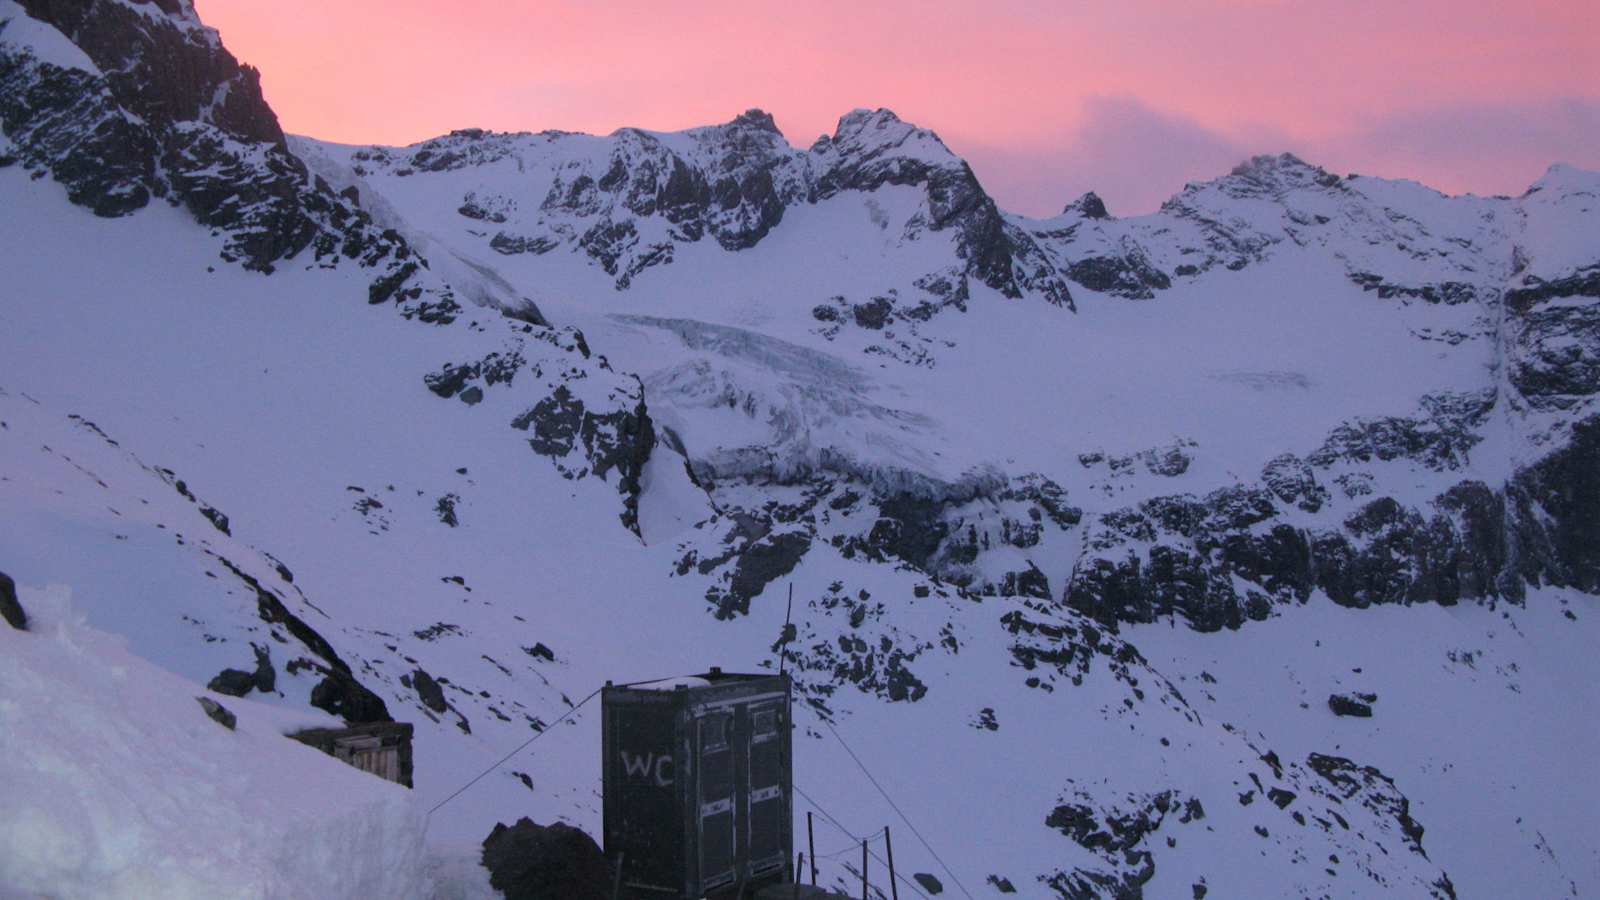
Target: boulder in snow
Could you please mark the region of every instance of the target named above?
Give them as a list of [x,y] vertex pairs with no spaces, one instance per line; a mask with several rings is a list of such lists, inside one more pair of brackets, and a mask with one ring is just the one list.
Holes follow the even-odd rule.
[[490,884],[509,900],[537,900],[541,898],[560,897],[572,900],[604,900],[611,895],[611,869],[594,839],[580,829],[559,822],[541,827],[524,816],[512,827],[498,823],[483,843],[482,862],[491,873]]

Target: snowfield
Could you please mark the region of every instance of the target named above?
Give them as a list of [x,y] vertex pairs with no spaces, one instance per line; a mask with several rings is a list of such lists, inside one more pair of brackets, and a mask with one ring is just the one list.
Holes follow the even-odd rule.
[[[1113,219],[1091,194],[1046,221],[1004,214],[937,137],[884,111],[856,110],[809,150],[792,147],[763,112],[683,133],[499,134],[468,129],[403,149],[283,139],[251,80],[192,13],[102,3],[92,62],[38,4],[0,3],[0,570],[18,582],[34,630],[0,632],[0,896],[494,897],[475,853],[495,822],[564,821],[601,836],[598,704],[567,714],[605,683],[777,668],[788,587],[794,588],[795,810],[816,812],[822,881],[858,891],[856,840],[891,825],[899,871],[936,877],[945,896],[1550,897],[1600,895],[1600,789],[1588,773],[1600,749],[1600,544],[1593,527],[1600,500],[1600,175],[1557,165],[1522,198],[1446,197],[1414,183],[1332,175],[1291,157],[1258,157],[1138,218]],[[382,715],[416,724],[414,792],[383,782],[281,737],[301,724]],[[234,733],[209,720],[194,699],[221,670],[273,673],[244,697],[213,696],[240,717]],[[209,69],[206,102],[163,124],[192,97],[160,73]],[[169,26],[192,64],[145,72]],[[458,796],[465,784],[533,736],[537,742]],[[1337,715],[1335,694],[1371,716]]]
[[[339,726],[332,716],[213,694],[130,653],[121,638],[93,628],[73,608],[69,588],[21,589],[31,627],[27,634],[7,628],[0,636],[0,789],[6,799],[0,830],[0,895],[22,897],[294,898],[299,897],[414,896],[424,880],[424,811],[410,791],[340,764],[282,735],[302,728]],[[209,696],[239,717],[232,732],[208,718],[194,697]]]

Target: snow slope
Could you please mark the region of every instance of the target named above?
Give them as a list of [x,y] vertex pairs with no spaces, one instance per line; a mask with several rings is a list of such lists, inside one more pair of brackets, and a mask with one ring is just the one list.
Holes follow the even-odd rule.
[[[423,882],[423,809],[407,790],[350,768],[281,735],[304,728],[337,725],[337,719],[207,692],[129,652],[122,639],[84,624],[66,587],[22,588],[20,598],[30,617],[30,632],[0,632],[0,790],[6,798],[6,815],[0,819],[0,896],[262,898],[411,895]],[[221,701],[239,719],[233,732],[208,718],[195,696]]]
[[[24,585],[71,584],[74,609],[186,684],[267,661],[277,678],[244,703],[301,715],[310,704],[416,722],[416,805],[430,809],[531,736],[538,742],[425,820],[432,859],[417,862],[407,810],[384,825],[413,843],[396,894],[472,892],[471,848],[496,821],[565,819],[598,834],[598,729],[592,704],[563,719],[602,683],[776,666],[785,586],[795,587],[798,810],[817,810],[826,880],[851,885],[850,837],[894,825],[899,868],[938,876],[948,894],[1223,896],[1560,896],[1600,891],[1592,781],[1595,664],[1594,445],[1597,175],[1558,167],[1522,198],[1446,198],[1418,185],[1333,176],[1290,157],[1261,157],[1139,219],[1115,220],[1086,200],[1045,222],[1004,215],[938,138],[883,111],[855,111],[812,149],[792,149],[764,113],[681,134],[499,135],[469,129],[406,149],[263,140],[264,103],[163,125],[132,111],[161,98],[73,63],[69,40],[8,4],[0,12],[0,286],[0,568]],[[1329,693],[1376,692],[1371,720],[1334,716]],[[81,177],[91,156],[122,166],[106,185]],[[143,23],[120,38],[136,61],[152,55]],[[216,44],[187,45],[239,86]],[[106,874],[84,890],[127,894]],[[180,32],[208,35],[183,5]],[[907,817],[874,790],[852,749]],[[119,28],[121,4],[90,20]]]
[[[130,633],[133,648],[197,681],[225,666],[250,668],[253,642],[279,649],[218,557],[236,561],[285,594],[401,717],[418,722],[417,792],[436,803],[529,734],[528,716],[550,722],[605,678],[632,680],[695,668],[708,654],[730,668],[768,666],[781,611],[765,603],[735,623],[704,615],[697,584],[671,581],[673,545],[647,546],[617,524],[612,491],[589,479],[568,483],[498,420],[382,373],[438,359],[440,334],[363,304],[327,274],[208,272],[189,223],[174,211],[153,208],[130,221],[102,221],[54,200],[51,185],[6,175],[8,196],[37,204],[25,220],[37,248],[103,245],[131,229],[137,251],[66,269],[46,252],[7,256],[6,265],[31,301],[6,309],[7,353],[28,353],[32,364],[8,378],[4,403],[5,501],[16,517],[0,548],[24,584],[74,579],[75,601],[94,626]],[[1138,808],[1163,790],[1200,798],[1208,817],[1191,840],[1198,860],[1252,834],[1270,807],[1224,803],[1236,782],[1272,777],[1256,749],[1189,710],[1111,638],[1099,634],[1050,680],[1063,686],[1052,694],[1025,687],[1004,637],[1024,620],[1058,621],[1013,602],[990,607],[943,591],[889,614],[879,605],[849,625],[860,595],[908,599],[923,578],[825,551],[795,575],[808,640],[885,633],[919,645],[946,635],[959,647],[918,672],[937,703],[879,705],[869,694],[837,696],[825,709],[869,760],[893,760],[906,746],[943,747],[926,765],[885,773],[890,790],[970,886],[1048,865],[1117,868],[1036,824],[1017,829],[1016,804],[1027,803],[1039,823],[1080,784]],[[562,817],[596,829],[595,719],[580,717],[479,787],[433,815],[430,838],[451,843],[477,838],[494,819]],[[1322,884],[1294,867],[1305,842],[1329,848],[1365,876],[1425,885],[1440,877],[1420,855],[1394,863],[1367,843],[1329,833],[1288,837],[1269,867],[1207,873],[1210,885]],[[797,779],[835,818],[864,833],[893,814],[851,771],[810,712]],[[1105,734],[1067,754],[1055,730],[1011,730],[1006,724],[1042,716],[1098,724]],[[419,669],[448,677],[448,712],[434,715],[400,678]],[[196,496],[227,514],[232,535],[223,534],[161,474],[170,467]],[[267,701],[298,709],[315,677],[288,677]],[[460,495],[458,528],[441,524],[432,501],[445,487]],[[387,349],[379,358],[349,352],[356,322]],[[950,769],[971,772],[958,792],[918,790]],[[1299,795],[1315,796],[1317,782],[1301,768],[1283,776]],[[1000,716],[1001,732],[967,727],[985,706]],[[896,850],[901,863],[938,871],[915,847]],[[138,329],[111,313],[128,302],[143,310]],[[461,412],[454,424],[419,428],[442,408]],[[1370,812],[1372,831],[1400,835],[1395,822]],[[516,472],[488,490],[476,473]],[[281,288],[314,277],[322,294]],[[362,515],[356,507],[368,492],[385,504]],[[292,585],[271,570],[271,558],[293,570]],[[605,603],[606,616],[572,614],[591,603]],[[996,836],[962,852],[976,833]],[[847,577],[851,595],[826,586]],[[668,467],[651,478],[687,477]]]

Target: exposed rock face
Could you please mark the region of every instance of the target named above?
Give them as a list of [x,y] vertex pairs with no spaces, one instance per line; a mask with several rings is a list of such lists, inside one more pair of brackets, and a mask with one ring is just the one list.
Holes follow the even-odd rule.
[[1074,201],[1066,205],[1063,210],[1063,215],[1075,215],[1088,219],[1107,219],[1111,217],[1102,199],[1095,192],[1091,191],[1084,194]]
[[40,63],[29,54],[0,51],[0,119],[21,163],[49,172],[66,188],[69,199],[101,216],[117,216],[145,207],[151,196],[150,185],[158,156],[156,143],[147,130],[122,112],[108,84],[97,73]]
[[[1378,462],[1403,461],[1425,471],[1447,472],[1463,468],[1494,405],[1488,395],[1467,394],[1423,397],[1424,417],[1353,421],[1337,427],[1307,460],[1284,454],[1266,464],[1259,487],[1223,489],[1203,497],[1172,495],[1101,515],[1087,526],[1084,556],[1077,562],[1063,599],[1067,605],[1102,622],[1146,622],[1179,614],[1195,629],[1236,628],[1246,620],[1266,618],[1276,604],[1305,602],[1318,588],[1340,605],[1359,607],[1387,603],[1453,603],[1475,599],[1522,599],[1525,583],[1551,583],[1593,591],[1597,582],[1597,503],[1600,492],[1600,417],[1573,424],[1566,444],[1497,488],[1476,480],[1459,481],[1419,508],[1387,496],[1367,497],[1370,487],[1346,493],[1361,504],[1325,525],[1290,524],[1295,512],[1320,513],[1330,499],[1322,483],[1329,473]],[[1340,476],[1346,486],[1367,483]]]
[[56,27],[97,63],[119,103],[158,130],[183,122],[204,121],[243,141],[283,144],[284,136],[275,116],[262,97],[257,69],[242,65],[223,47],[215,32],[199,23],[190,0],[132,0],[126,4],[107,0],[21,0],[29,14]]
[[611,868],[592,837],[562,822],[542,827],[523,817],[512,827],[498,823],[483,843],[482,864],[490,871],[490,884],[509,900],[544,900],[557,897],[575,900],[604,900],[611,896]]
[[331,670],[311,691],[310,704],[331,714],[341,717],[350,723],[388,722],[393,721],[383,700],[346,673]]
[[[1372,766],[1361,766],[1343,757],[1311,753],[1307,761],[1307,767],[1331,785],[1335,793],[1347,801],[1355,801],[1378,815],[1390,818],[1398,825],[1412,851],[1426,858],[1421,842],[1425,829],[1409,815],[1409,800],[1394,786],[1394,781]],[[1446,876],[1437,887],[1441,896],[1454,897],[1454,892]]]
[[952,227],[957,235],[957,253],[965,262],[965,273],[1010,297],[1020,297],[1025,290],[1035,292],[1054,304],[1072,307],[1071,293],[1055,266],[1026,231],[1009,223],[981,187],[968,165],[950,153],[933,133],[904,123],[888,110],[856,110],[841,118],[833,136],[821,138],[809,151],[816,161],[815,195],[824,199],[844,190],[871,191],[887,184],[925,186],[929,207],[928,229],[937,231]]
[[642,489],[640,478],[656,442],[654,426],[645,404],[642,387],[635,382],[630,390],[624,385],[606,397],[606,408],[592,409],[565,385],[558,385],[553,392],[511,423],[512,427],[531,432],[530,447],[540,455],[550,457],[567,478],[580,478],[590,474],[605,480],[614,469],[618,476],[618,493],[622,496],[624,509],[621,515],[624,526],[638,534],[638,499]]
[[34,172],[48,172],[67,189],[69,200],[104,216],[124,215],[144,207],[155,196],[184,207],[222,238],[222,258],[268,274],[277,263],[309,250],[324,265],[346,260],[375,271],[373,302],[399,300],[408,316],[441,322],[460,309],[448,287],[425,274],[401,236],[372,227],[370,216],[309,173],[288,150],[275,117],[260,95],[258,72],[238,64],[212,30],[200,24],[188,0],[30,0],[22,6],[32,16],[58,29],[78,50],[77,64],[42,61],[26,48],[0,46],[0,119],[20,161]]
[[1510,377],[1513,383],[1535,409],[1569,409],[1600,391],[1600,265],[1593,265],[1549,282],[1529,273],[1505,294],[1505,303],[1512,320]]
[[1600,593],[1600,504],[1595,500],[1600,497],[1600,416],[1591,416],[1573,425],[1569,442],[1539,462],[1519,472],[1510,483],[1507,502],[1513,530],[1508,550],[1515,553],[1517,581],[1568,586],[1593,594]]
[[[1056,806],[1046,819],[1047,826],[1060,832],[1081,847],[1103,857],[1105,868],[1079,868],[1051,876],[1046,882],[1060,897],[1084,900],[1105,896],[1142,897],[1144,885],[1155,875],[1156,867],[1152,854],[1142,846],[1150,835],[1160,828],[1169,815],[1184,824],[1205,819],[1204,808],[1197,798],[1184,798],[1169,790],[1140,798],[1129,797],[1130,807],[1123,809],[1098,809],[1084,802],[1069,802]],[[1082,794],[1080,801],[1092,799]]]

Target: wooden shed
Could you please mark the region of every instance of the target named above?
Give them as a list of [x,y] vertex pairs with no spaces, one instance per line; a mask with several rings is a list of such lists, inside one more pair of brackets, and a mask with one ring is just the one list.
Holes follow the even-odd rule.
[[413,787],[412,724],[399,722],[378,722],[359,724],[337,729],[321,728],[301,731],[288,735],[293,739],[322,751],[354,767],[409,788]]

